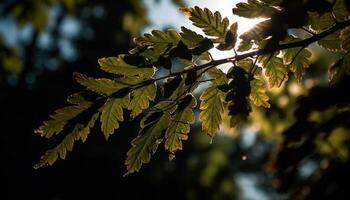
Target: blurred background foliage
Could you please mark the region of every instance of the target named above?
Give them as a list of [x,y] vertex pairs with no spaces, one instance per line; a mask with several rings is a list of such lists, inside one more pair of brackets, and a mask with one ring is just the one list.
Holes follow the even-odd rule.
[[[285,132],[302,119],[296,118],[294,112],[303,104],[309,107],[307,115],[316,124],[321,126],[338,116],[333,101],[349,100],[344,88],[349,85],[347,81],[336,91],[328,89],[328,78],[326,74],[329,65],[338,58],[335,54],[323,51],[315,45],[311,47],[313,52],[312,63],[301,84],[292,78],[280,89],[270,91],[271,109],[255,108],[247,124],[234,129],[230,128],[227,122],[222,125],[221,132],[210,145],[210,138],[200,132],[200,125],[196,124],[184,150],[178,153],[176,158],[170,162],[165,152],[158,153],[150,164],[144,167],[140,173],[123,178],[125,154],[137,132],[133,123],[127,123],[106,143],[100,134],[92,134],[86,145],[78,145],[64,162],[60,161],[52,167],[34,170],[33,166],[41,154],[48,147],[46,142],[33,134],[33,131],[50,112],[65,102],[65,97],[78,89],[71,74],[75,71],[98,76],[97,59],[125,52],[131,48],[132,37],[139,35],[144,28],[151,24],[148,11],[143,1],[135,0],[5,0],[0,3],[0,102],[1,108],[0,147],[4,157],[1,172],[1,177],[5,184],[5,193],[0,194],[1,199],[33,198],[38,199],[225,199],[302,199],[307,196],[311,199],[341,199],[349,194],[347,183],[349,164],[349,137],[347,125],[334,123],[324,134],[305,135],[299,136],[305,141],[312,141],[314,149],[304,149],[305,143],[294,140],[299,144],[298,148],[288,148],[294,145],[286,144]],[[180,0],[169,1],[175,8],[186,3]],[[302,124],[297,130],[310,130],[314,127]],[[322,109],[317,109],[318,102],[323,100],[326,102]],[[335,99],[326,100],[325,95],[333,95]],[[344,115],[345,119],[350,120],[349,115]],[[156,5],[162,0],[155,0]]]

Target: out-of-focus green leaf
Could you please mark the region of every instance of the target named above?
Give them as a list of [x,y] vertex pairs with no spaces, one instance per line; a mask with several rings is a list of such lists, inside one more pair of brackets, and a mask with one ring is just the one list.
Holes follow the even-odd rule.
[[334,24],[334,20],[331,13],[329,12],[325,12],[327,13],[320,14],[316,12],[308,12],[309,20],[309,24],[310,24],[312,29],[319,32],[320,31],[324,30],[328,28]]
[[327,36],[323,38],[317,42],[320,46],[330,51],[335,52],[340,52],[342,51],[341,44],[341,40],[339,40],[340,36],[340,31],[338,31],[334,33]]
[[335,16],[337,20],[343,20],[349,17],[350,16],[349,9],[348,11],[346,3],[345,1],[347,0],[336,0],[335,5],[334,3],[333,10],[334,16]]

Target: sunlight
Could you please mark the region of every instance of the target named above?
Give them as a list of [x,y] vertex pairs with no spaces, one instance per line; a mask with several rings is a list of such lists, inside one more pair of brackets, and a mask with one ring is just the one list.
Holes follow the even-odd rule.
[[[197,5],[201,7],[205,7],[209,8],[212,12],[219,11],[222,15],[223,17],[227,17],[230,21],[230,23],[238,22],[238,35],[240,35],[245,32],[249,30],[255,26],[258,23],[265,20],[266,19],[261,18],[255,19],[249,19],[243,18],[236,16],[234,16],[232,12],[232,7],[233,9],[234,5],[240,2],[246,2],[246,0],[238,0],[234,1],[230,0],[220,0],[220,4],[216,1],[212,0],[190,0],[192,1],[188,2],[189,6],[193,6]],[[213,49],[209,51],[212,55],[214,59],[220,59],[232,56],[233,55],[233,51],[232,50],[228,51],[220,51],[216,49]],[[219,66],[219,68],[226,72],[232,66],[229,64],[224,64]]]
[[[158,29],[170,27],[180,30],[181,25],[194,30],[199,33],[203,33],[200,29],[192,25],[191,21],[178,10],[174,5],[170,3],[170,0],[166,1],[161,1],[157,3],[153,1],[148,0],[144,0],[145,5],[150,11],[150,19],[152,22],[152,24],[146,27],[143,31],[143,33],[151,32],[154,29]],[[202,8],[209,8],[212,12],[219,11],[223,17],[227,17],[231,23],[238,22],[238,33],[239,35],[247,31],[252,28],[258,23],[265,20],[261,18],[257,19],[248,19],[239,17],[233,15],[232,10],[236,3],[242,2],[246,2],[246,0],[220,0],[219,3],[215,0],[186,0],[187,6],[191,7],[198,6]],[[229,57],[233,55],[233,51],[220,51],[215,48],[209,51],[215,59],[219,59]],[[231,65],[224,64],[219,67],[226,73]],[[164,17],[165,12],[167,17]]]

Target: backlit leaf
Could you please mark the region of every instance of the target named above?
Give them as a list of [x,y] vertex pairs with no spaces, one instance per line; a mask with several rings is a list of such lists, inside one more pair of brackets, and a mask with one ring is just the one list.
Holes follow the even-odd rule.
[[240,16],[240,17],[251,18],[266,17],[266,18],[271,16],[279,10],[275,9],[277,8],[271,7],[267,4],[263,2],[255,0],[248,0],[248,2],[246,3],[241,2],[236,4],[236,8],[233,8],[233,14]]
[[311,26],[312,29],[316,31],[320,31],[324,30],[328,28],[334,24],[334,20],[331,13],[329,12],[325,12],[327,13],[320,14],[316,12],[308,12],[309,18],[309,22]]
[[346,0],[336,0],[336,1],[333,7],[333,12],[335,17],[339,20],[343,20],[350,16],[349,10],[347,9]]
[[218,89],[216,85],[212,85],[205,90],[204,90],[200,97],[201,102],[200,107],[201,113],[200,111],[199,120],[201,121],[202,125],[202,130],[208,134],[209,136],[213,138],[218,131],[219,131],[222,120],[221,114],[223,113],[224,109],[224,104],[225,93]]
[[114,133],[114,130],[119,128],[119,122],[121,122],[124,120],[123,115],[123,109],[126,105],[125,100],[125,98],[111,98],[106,101],[106,102],[101,108],[100,110],[101,114],[100,120],[101,124],[101,131],[102,131],[104,135],[106,140],[108,139],[110,135]]
[[165,32],[157,30],[153,30],[151,34],[147,33],[142,37],[135,38],[134,41],[138,46],[144,46],[148,47],[146,50],[139,54],[142,56],[144,56],[154,62],[157,61],[157,60],[159,56],[164,54],[171,50],[172,48],[176,47],[181,38],[180,34],[178,33],[173,29],[170,29]]
[[146,77],[146,78],[150,77],[154,74],[154,70],[151,66],[151,68],[139,68],[135,66],[127,64],[122,58],[122,56],[117,56],[119,57],[114,57],[100,58],[98,61],[101,68],[103,70],[107,72],[125,76],[133,76]]
[[288,69],[287,68],[283,63],[283,61],[281,58],[274,56],[267,55],[263,55],[259,57],[259,63],[260,61],[265,69],[265,74],[268,78],[270,87],[280,87],[282,84],[287,78]]
[[266,108],[270,108],[270,104],[268,102],[269,98],[266,94],[266,85],[264,81],[260,79],[255,79],[251,81],[250,82],[251,88],[251,92],[249,97],[252,102],[257,106],[262,106]]
[[323,38],[317,42],[320,46],[330,51],[335,52],[340,52],[342,51],[341,44],[341,40],[339,40],[340,36],[340,31],[338,31],[334,33],[327,36]]
[[170,119],[170,115],[167,113],[163,113],[159,120],[149,124],[142,129],[137,137],[133,139],[131,143],[132,147],[130,149],[127,153],[127,158],[125,162],[126,167],[127,171],[126,175],[132,173],[139,171],[143,163],[149,163],[151,158],[151,154],[155,153],[161,140],[160,138],[164,130],[169,127]]
[[121,83],[114,81],[110,79],[104,78],[95,79],[79,73],[75,73],[75,78],[79,84],[86,87],[89,90],[100,94],[104,94],[109,95],[127,86]]
[[136,90],[132,92],[132,98],[130,102],[131,116],[134,117],[135,117],[142,112],[142,110],[149,107],[149,101],[155,100],[154,99],[156,95],[156,90],[157,88],[155,83],[153,83]]
[[215,37],[215,42],[219,43],[224,42],[225,37],[228,30],[229,21],[226,17],[222,18],[221,14],[217,11],[213,13],[208,9],[206,8],[203,9],[196,6],[193,8],[182,8],[181,10],[188,14],[189,14],[189,18],[192,22],[194,26],[201,28],[206,35]]
[[34,132],[39,134],[43,137],[49,138],[60,133],[64,128],[68,121],[72,119],[78,115],[83,111],[87,108],[86,107],[74,106],[69,106],[57,110],[53,113],[55,114],[50,115],[51,120],[45,121],[44,121],[42,126],[35,130],[36,131]]
[[[309,50],[299,47],[301,48],[293,48],[282,50],[283,59],[283,63],[284,65],[288,65],[291,72],[292,71],[293,72],[297,80],[300,82],[302,76],[305,72],[305,68],[309,68],[309,60],[307,60],[311,57],[311,53]],[[291,35],[286,39],[289,42],[301,41],[300,40]]]
[[348,27],[342,30],[340,35],[341,47],[344,51],[349,52],[350,52],[350,28]]
[[169,125],[168,123],[168,127],[165,134],[165,149],[169,151],[170,153],[170,157],[168,158],[172,159],[174,154],[177,150],[182,150],[183,144],[182,145],[182,140],[187,140],[189,131],[190,131],[190,124],[194,123],[195,117],[192,108],[196,106],[196,99],[191,95],[189,95],[185,97],[184,101],[187,101],[188,98],[190,102],[182,108],[180,110],[181,104],[181,102],[178,108],[173,115],[173,116]]

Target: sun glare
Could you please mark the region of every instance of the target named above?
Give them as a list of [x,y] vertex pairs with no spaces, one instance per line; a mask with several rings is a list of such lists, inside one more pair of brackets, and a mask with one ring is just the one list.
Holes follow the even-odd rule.
[[[193,30],[197,32],[201,33],[201,30],[191,24],[190,20],[185,16],[174,6],[173,7],[169,4],[170,0],[166,1],[161,1],[157,3],[153,1],[149,0],[144,0],[145,5],[147,6],[150,11],[150,18],[153,24],[147,27],[142,31],[146,33],[154,29],[160,29],[160,27],[166,28],[167,27],[171,27],[175,28],[179,31],[181,26],[184,26]],[[198,6],[202,8],[209,8],[212,12],[219,11],[223,17],[227,17],[231,23],[238,22],[238,35],[239,35],[247,31],[253,27],[258,23],[265,19],[248,19],[239,17],[232,14],[232,9],[237,3],[242,2],[247,2],[244,0],[186,0],[187,6],[191,7]],[[232,50],[228,51],[220,51],[214,48],[210,52],[214,59],[219,59],[229,57],[234,55]],[[223,65],[219,67],[225,72],[232,66],[230,65]]]
[[[244,0],[222,0],[218,1],[212,0],[190,0],[192,1],[188,1],[189,6],[193,6],[197,5],[201,7],[206,7],[213,11],[219,11],[223,17],[227,17],[230,21],[230,23],[238,22],[238,35],[250,30],[252,28],[258,23],[265,20],[263,18],[251,19],[242,18],[237,16],[233,16],[232,9],[235,5],[236,4],[240,2],[247,2]],[[233,51],[232,50],[228,51],[220,51],[216,49],[212,49],[210,52],[212,55],[214,59],[219,59],[229,57],[233,55]],[[224,64],[220,66],[219,67],[225,72],[232,66],[229,64]]]

